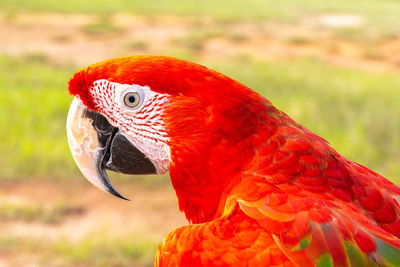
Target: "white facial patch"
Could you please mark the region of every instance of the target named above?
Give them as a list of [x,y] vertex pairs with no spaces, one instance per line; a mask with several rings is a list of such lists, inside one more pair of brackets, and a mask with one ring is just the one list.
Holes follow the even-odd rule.
[[[118,128],[134,146],[150,159],[155,166],[159,174],[165,173],[170,167],[170,149],[167,143],[169,139],[165,128],[165,124],[162,118],[163,108],[169,97],[167,94],[161,94],[154,92],[147,86],[120,84],[102,79],[94,82],[91,91],[94,100],[99,110],[109,121],[113,126]],[[138,97],[137,103],[133,97]]]

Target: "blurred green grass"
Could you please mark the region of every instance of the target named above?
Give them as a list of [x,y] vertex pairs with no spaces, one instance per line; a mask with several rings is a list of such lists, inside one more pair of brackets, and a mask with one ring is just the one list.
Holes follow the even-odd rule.
[[123,237],[116,237],[107,233],[107,230],[97,230],[77,245],[71,242],[65,240],[61,240],[54,244],[49,248],[53,253],[57,255],[69,266],[83,265],[84,266],[144,266],[148,266],[149,267],[154,265],[154,258],[159,241],[145,237],[139,233],[130,233]]
[[32,222],[36,222],[50,224],[57,224],[62,222],[66,217],[77,215],[81,215],[85,212],[84,208],[78,205],[73,205],[69,203],[58,203],[50,207],[44,207],[41,205],[24,205],[12,203],[0,203],[0,221],[13,221]]
[[[129,232],[123,237],[113,235],[103,226],[84,237],[78,242],[74,242],[61,237],[56,240],[45,242],[36,238],[14,237],[0,237],[0,250],[4,254],[20,253],[22,250],[25,258],[25,262],[29,260],[29,254],[35,255],[40,266],[96,266],[100,267],[113,266],[140,266],[142,267],[153,266],[154,258],[159,241],[145,237],[140,233]],[[14,267],[19,265],[10,265]]]
[[[350,159],[371,168],[398,183],[400,176],[400,110],[398,102],[400,98],[400,76],[396,73],[372,73],[331,66],[321,61],[314,59],[274,62],[260,61],[246,57],[237,57],[223,63],[209,62],[200,62],[242,82],[271,100],[275,105],[314,132],[328,140],[336,150]],[[66,179],[77,176],[78,171],[70,155],[66,139],[65,122],[69,105],[73,98],[67,94],[67,82],[77,68],[76,66],[58,66],[41,57],[27,57],[17,58],[0,56],[0,88],[4,88],[0,93],[0,139],[0,152],[3,156],[0,165],[2,178],[17,179],[35,179],[39,178]]]
[[0,55],[0,104],[0,141],[0,151],[1,157],[0,166],[2,178],[20,179],[43,176],[60,177],[67,177],[72,174],[78,174],[69,153],[66,141],[65,123],[68,107],[72,99],[67,92],[67,81],[76,68],[57,66],[48,62],[45,57],[29,55],[21,58],[14,58]]
[[[388,37],[393,37],[399,32],[400,28],[399,22],[400,2],[396,0],[354,0],[350,1],[344,0],[325,1],[317,0],[252,0],[248,1],[234,0],[229,1],[217,0],[205,0],[201,1],[191,0],[184,1],[174,0],[133,1],[129,0],[102,0],[94,2],[89,1],[69,0],[64,1],[42,0],[0,0],[2,11],[10,18],[18,12],[51,12],[97,14],[107,15],[117,13],[129,13],[152,17],[159,15],[173,15],[199,17],[209,17],[222,22],[233,22],[247,20],[253,21],[268,20],[290,23],[297,23],[304,19],[309,19],[322,14],[352,14],[362,16],[365,20],[365,26],[361,27],[342,28],[338,29],[339,36],[348,37],[355,39],[361,36],[377,35]],[[365,31],[366,27],[370,30]]]

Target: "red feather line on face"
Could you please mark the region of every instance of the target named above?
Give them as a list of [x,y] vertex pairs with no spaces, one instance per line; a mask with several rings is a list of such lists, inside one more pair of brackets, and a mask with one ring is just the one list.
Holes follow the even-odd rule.
[[88,71],[89,67],[87,68],[82,70],[76,73],[73,77],[69,82],[69,92],[70,94],[75,96],[79,96],[79,97],[85,106],[95,111],[97,111],[95,103],[94,104],[93,99],[89,89],[93,84],[93,82],[97,79],[89,79],[93,76],[92,75],[88,75]]

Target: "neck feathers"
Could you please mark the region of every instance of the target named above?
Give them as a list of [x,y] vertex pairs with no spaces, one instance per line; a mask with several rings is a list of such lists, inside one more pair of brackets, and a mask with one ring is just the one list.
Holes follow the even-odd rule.
[[176,99],[168,108],[167,124],[170,129],[171,166],[170,173],[173,186],[176,191],[180,208],[185,214],[188,220],[194,223],[206,222],[222,215],[227,197],[235,185],[240,182],[243,172],[256,153],[258,147],[265,143],[269,136],[273,135],[281,121],[286,115],[277,110],[268,101],[255,94],[246,95],[241,99],[236,99],[236,105],[223,105],[224,101],[220,101],[219,106],[213,105],[206,106],[201,101],[184,97],[180,100]]

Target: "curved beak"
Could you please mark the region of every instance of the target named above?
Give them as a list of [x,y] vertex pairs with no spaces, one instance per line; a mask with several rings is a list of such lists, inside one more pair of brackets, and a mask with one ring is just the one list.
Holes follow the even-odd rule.
[[85,108],[78,98],[75,98],[71,104],[67,119],[67,133],[69,146],[73,157],[76,163],[84,176],[94,185],[100,189],[120,198],[127,200],[129,199],[121,195],[112,185],[107,174],[106,169],[127,174],[149,174],[156,173],[156,169],[154,165],[145,155],[132,145],[124,135],[124,134],[110,124],[106,118],[100,114]]

